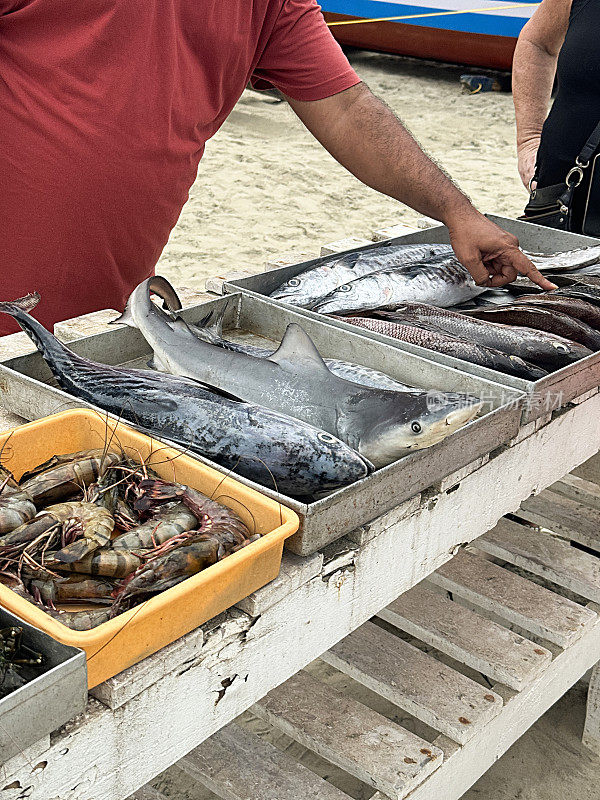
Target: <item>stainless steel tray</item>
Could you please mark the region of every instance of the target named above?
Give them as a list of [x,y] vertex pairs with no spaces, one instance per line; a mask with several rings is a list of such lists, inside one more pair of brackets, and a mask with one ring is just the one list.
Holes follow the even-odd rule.
[[[295,553],[308,554],[364,524],[512,438],[518,432],[523,394],[462,370],[437,363],[425,352],[425,357],[404,352],[388,344],[378,344],[354,330],[346,333],[313,314],[310,318],[266,299],[239,293],[185,309],[183,316],[190,322],[198,322],[216,307],[225,309],[225,335],[256,342],[275,349],[290,322],[299,322],[313,340],[324,357],[336,357],[382,370],[403,382],[423,388],[466,392],[484,398],[485,413],[436,446],[415,453],[375,472],[363,480],[308,504],[283,496],[236,476],[240,480],[293,508],[301,518],[301,530],[286,543]],[[66,407],[86,405],[56,388],[49,369],[38,352],[5,361],[0,367],[0,403],[7,409],[28,419],[38,418]],[[124,326],[68,344],[79,354],[104,363],[144,367],[151,351],[140,333]]]
[[[524,392],[527,397],[523,407],[523,424],[536,419],[594,388],[600,384],[600,352],[555,372],[537,381],[531,381],[511,376],[407,343],[400,342],[382,334],[363,330],[363,334],[369,338],[414,354],[432,358],[437,362]],[[591,245],[598,245],[599,239],[560,231],[489,214],[489,218],[501,227],[517,236],[523,248],[532,252],[556,252]],[[267,296],[280,284],[325,259],[321,258],[299,264],[291,265],[224,284],[224,292],[248,292],[254,295]],[[355,252],[389,244],[416,243],[449,243],[448,232],[446,226],[437,226],[351,251]],[[329,324],[346,331],[354,331],[357,327],[330,318]],[[310,318],[326,319],[322,316],[310,311],[295,309]],[[290,309],[295,307],[281,301],[274,301]]]
[[0,700],[0,765],[85,710],[87,701],[87,675],[85,653],[78,649],[61,644],[5,609],[0,608],[0,628],[15,626],[23,628],[24,643],[32,649],[43,654],[45,666],[41,675]]

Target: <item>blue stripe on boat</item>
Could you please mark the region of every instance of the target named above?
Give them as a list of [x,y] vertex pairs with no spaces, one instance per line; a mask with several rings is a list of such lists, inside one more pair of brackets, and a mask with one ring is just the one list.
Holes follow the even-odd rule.
[[[527,18],[516,14],[524,10],[515,7],[515,16],[487,13],[466,13],[444,16],[438,16],[402,21],[397,24],[405,24],[471,33],[487,34],[514,38],[518,36]],[[321,0],[321,8],[326,12],[364,18],[380,18],[414,14],[443,13],[443,9],[430,7],[426,5],[414,5],[382,2],[370,0]],[[473,0],[473,9],[482,7],[477,0]],[[506,2],[519,2],[523,0],[502,0]]]

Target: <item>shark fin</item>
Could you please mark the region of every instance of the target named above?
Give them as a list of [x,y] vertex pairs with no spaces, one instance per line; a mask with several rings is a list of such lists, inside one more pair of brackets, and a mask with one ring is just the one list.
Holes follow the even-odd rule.
[[300,325],[296,323],[290,323],[287,328],[279,347],[268,359],[280,366],[286,365],[296,367],[303,364],[312,368],[328,372],[329,370],[312,340]]
[[119,317],[114,320],[108,322],[109,325],[116,325],[118,324],[127,325],[133,328],[138,328],[133,318],[130,308],[130,302],[128,301],[124,311]]

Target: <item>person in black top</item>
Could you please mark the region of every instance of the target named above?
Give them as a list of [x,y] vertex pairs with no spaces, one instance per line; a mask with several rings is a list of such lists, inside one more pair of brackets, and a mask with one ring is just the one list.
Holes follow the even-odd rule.
[[[523,29],[517,43],[513,64],[513,92],[517,129],[518,170],[523,183],[528,186],[537,166],[538,186],[543,187],[564,182],[578,155],[600,119],[600,0],[542,0],[539,7]],[[555,74],[558,80],[558,90],[551,110],[548,114]]]

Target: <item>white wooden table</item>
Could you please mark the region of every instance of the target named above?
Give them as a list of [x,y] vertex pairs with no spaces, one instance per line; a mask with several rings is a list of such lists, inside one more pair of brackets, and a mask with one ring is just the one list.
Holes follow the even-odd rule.
[[310,558],[285,555],[279,578],[234,608],[139,664],[94,689],[86,713],[2,767],[2,800],[123,800],[364,623],[450,559],[460,546],[489,531],[504,514],[517,510],[522,501],[551,484],[600,451],[600,394],[595,392],[548,418],[529,425],[508,445],[480,460]]

